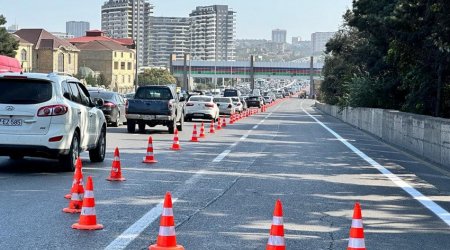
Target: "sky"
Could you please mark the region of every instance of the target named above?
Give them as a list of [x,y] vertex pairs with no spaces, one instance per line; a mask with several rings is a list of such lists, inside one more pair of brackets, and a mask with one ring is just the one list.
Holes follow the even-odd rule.
[[[154,7],[154,16],[187,16],[197,6],[204,6],[218,4],[226,4],[236,12],[236,39],[264,39],[271,40],[271,29],[286,29],[289,42],[293,36],[301,36],[303,40],[310,40],[312,32],[337,31],[342,24],[342,15],[352,4],[352,0],[222,0],[150,0]],[[0,13],[6,17],[8,26],[16,24],[21,28],[43,28],[52,32],[65,32],[65,21],[89,21],[92,29],[101,29],[101,7],[106,0],[0,0]]]

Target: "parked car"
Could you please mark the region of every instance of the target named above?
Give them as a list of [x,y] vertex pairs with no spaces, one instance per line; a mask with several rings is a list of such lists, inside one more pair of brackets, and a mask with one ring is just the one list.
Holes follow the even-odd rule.
[[167,126],[170,134],[173,134],[176,127],[181,132],[183,128],[184,116],[183,111],[184,107],[184,98],[177,95],[175,88],[169,86],[153,85],[149,86],[143,86],[138,88],[133,99],[128,100],[127,107],[127,131],[130,133],[135,133],[136,123],[139,128],[140,132],[145,132],[146,125],[153,127],[157,125]]
[[260,96],[250,96],[248,99],[247,103],[248,107],[256,107],[261,108],[264,102],[262,97]]
[[53,73],[49,74],[35,73],[11,74],[0,74],[0,89],[5,90],[0,92],[0,155],[9,157],[14,160],[21,159],[25,156],[42,157],[46,158],[59,159],[61,169],[69,171],[74,171],[76,160],[81,152],[87,149],[91,162],[101,162],[105,159],[106,137],[106,120],[103,113],[98,107],[103,106],[103,99],[98,99],[97,104],[93,102],[87,89],[78,79],[68,76],[64,76]]
[[233,104],[232,99],[231,97],[215,97],[213,101],[216,103],[219,108],[219,110],[220,114],[229,115],[231,115],[235,113],[236,112],[235,107]]
[[243,105],[239,97],[232,97],[233,104],[235,107],[235,111],[239,113],[243,112],[244,108],[243,110]]
[[273,102],[273,100],[271,96],[265,96],[263,97],[264,99],[266,104],[269,104]]
[[197,96],[191,96],[187,103],[185,105],[184,117],[185,121],[191,121],[195,118],[200,119],[207,119],[218,120],[220,112],[217,104],[213,102],[213,97],[209,96],[199,95]]
[[119,94],[115,92],[107,91],[90,91],[91,98],[97,99],[100,98],[104,100],[104,105],[100,108],[103,112],[108,123],[114,127],[118,127],[122,124],[126,124],[127,122],[126,114],[125,109],[126,102],[124,98]]

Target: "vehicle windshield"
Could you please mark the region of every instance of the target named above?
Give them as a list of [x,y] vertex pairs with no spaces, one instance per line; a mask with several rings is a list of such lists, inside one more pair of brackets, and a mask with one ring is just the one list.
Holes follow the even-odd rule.
[[235,102],[239,102],[240,101],[239,98],[232,98],[232,101]]
[[254,101],[255,100],[259,100],[259,97],[255,96],[256,97],[250,97],[247,99]]
[[145,88],[140,88],[135,95],[134,99],[139,99],[158,100],[169,100],[173,99],[171,92],[168,88],[151,88],[143,87]]
[[36,104],[46,102],[52,98],[52,86],[51,82],[47,81],[40,80],[18,79],[0,79],[0,103],[5,104]]
[[113,99],[114,93],[110,92],[105,92],[91,91],[90,93],[89,91],[91,98],[95,99],[93,98],[101,98],[101,99],[109,101]]

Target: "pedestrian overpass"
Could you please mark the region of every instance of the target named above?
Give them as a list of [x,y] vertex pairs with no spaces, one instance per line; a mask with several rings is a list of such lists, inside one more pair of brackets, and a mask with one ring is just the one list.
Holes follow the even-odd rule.
[[198,61],[180,60],[180,61],[171,61],[171,71],[175,77],[184,78],[210,78],[214,79],[221,78],[230,78],[253,79],[257,78],[274,79],[302,79],[321,78],[323,63],[318,63],[312,67],[310,63],[271,62],[261,62],[241,61]]

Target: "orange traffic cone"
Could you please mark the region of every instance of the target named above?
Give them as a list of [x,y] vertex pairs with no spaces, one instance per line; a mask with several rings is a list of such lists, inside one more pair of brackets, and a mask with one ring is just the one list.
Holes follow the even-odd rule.
[[177,150],[175,151],[181,150],[181,149],[179,141],[178,133],[178,129],[175,129],[174,137],[173,142],[173,146],[172,144],[171,150]]
[[200,134],[199,137],[201,138],[205,138],[206,137],[205,133],[204,122],[202,122],[200,130]]
[[103,229],[103,225],[97,223],[95,205],[95,201],[93,189],[93,183],[92,178],[90,175],[87,180],[86,190],[83,201],[82,206],[79,222],[72,225],[72,229],[87,230],[96,230]]
[[276,200],[275,208],[273,214],[273,220],[270,232],[270,234],[266,248],[266,250],[285,250],[286,248],[284,234],[283,217],[282,204],[280,200]]
[[199,142],[198,140],[197,133],[197,129],[196,124],[194,124],[193,131],[193,133],[190,141],[193,142]]
[[215,130],[221,130],[222,128],[221,123],[221,119],[219,116],[217,124],[217,129]]
[[227,126],[226,122],[226,118],[224,116],[222,124],[222,128],[225,128]]
[[77,157],[74,182],[71,191],[71,198],[68,207],[63,209],[63,212],[70,213],[77,213],[81,212],[82,202],[84,193],[83,180],[83,175],[81,171],[82,167],[81,159]]
[[79,162],[78,160],[77,158],[76,165],[73,178],[72,185],[69,193],[64,196],[64,198],[68,199],[70,200],[72,195],[71,193],[74,186],[76,182],[77,165],[80,165],[81,173],[82,171],[82,169],[80,163],[81,165],[81,159]]
[[234,124],[234,115],[231,115],[230,117],[229,124]]
[[215,132],[214,126],[215,127],[214,121],[211,121],[209,133],[214,134]]
[[116,146],[114,154],[114,161],[113,159],[110,175],[107,179],[109,181],[123,181],[127,180],[123,177],[122,178],[121,166],[119,149]]
[[149,136],[148,143],[147,151],[146,155],[143,160],[143,163],[152,164],[152,163],[156,163],[159,162],[155,159],[154,155],[153,146],[153,141],[151,136]]
[[159,231],[156,244],[149,246],[149,250],[184,250],[184,247],[180,245],[177,245],[176,239],[175,228],[172,201],[170,192],[167,192],[165,196],[162,214],[161,216],[160,225]]
[[353,214],[352,225],[351,225],[349,241],[347,250],[364,250],[366,249],[365,245],[364,234],[362,219],[362,215],[360,205],[357,201],[354,206],[354,210]]

